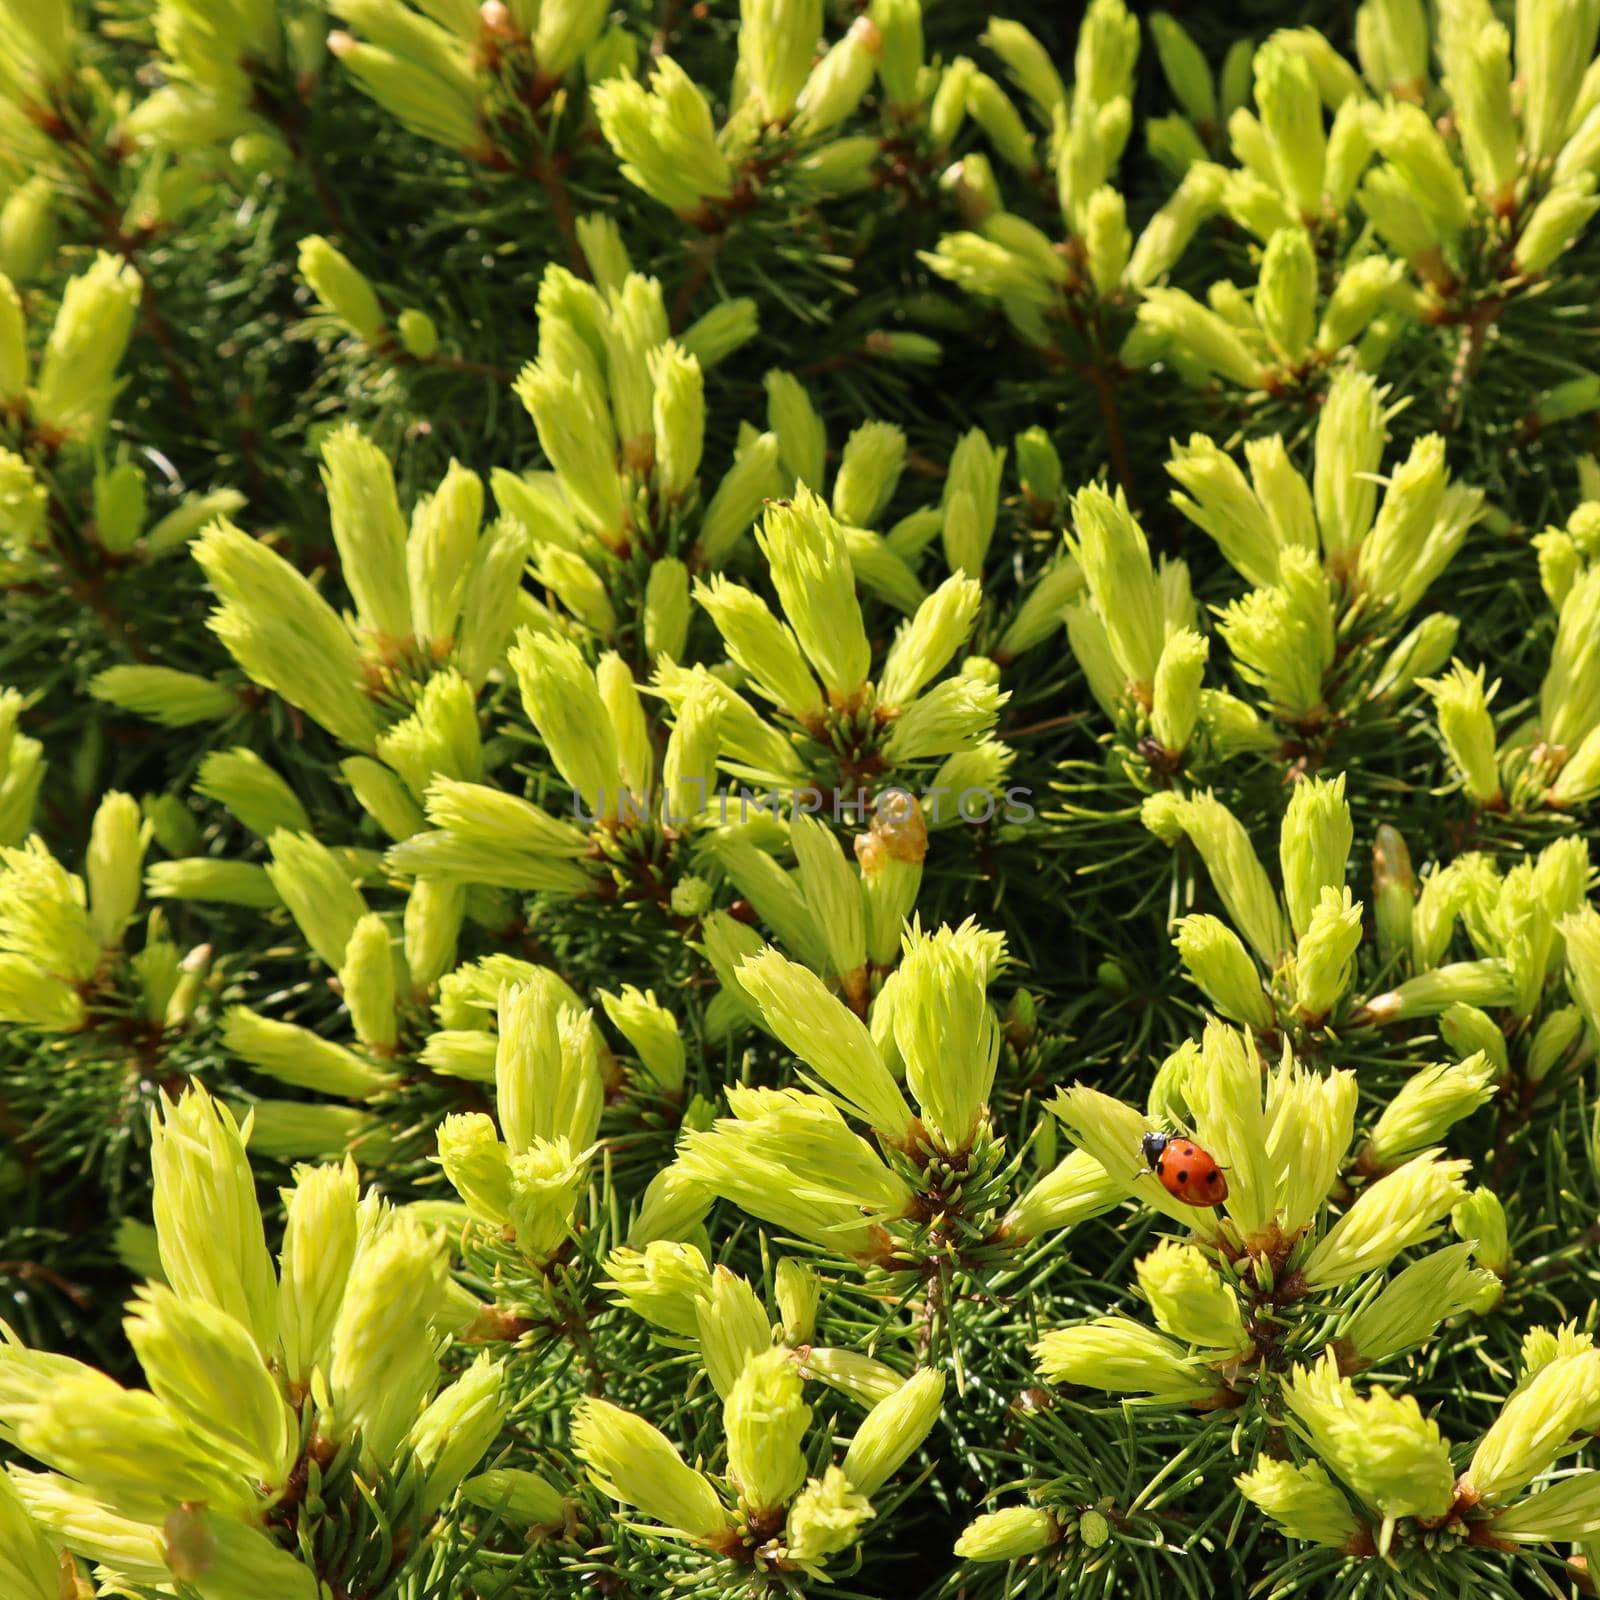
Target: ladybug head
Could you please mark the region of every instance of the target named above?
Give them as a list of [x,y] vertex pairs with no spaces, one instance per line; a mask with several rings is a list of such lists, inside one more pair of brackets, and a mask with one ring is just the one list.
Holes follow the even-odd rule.
[[1168,1134],[1151,1132],[1144,1135],[1141,1142],[1141,1152],[1148,1166],[1153,1168],[1166,1149],[1170,1141]]

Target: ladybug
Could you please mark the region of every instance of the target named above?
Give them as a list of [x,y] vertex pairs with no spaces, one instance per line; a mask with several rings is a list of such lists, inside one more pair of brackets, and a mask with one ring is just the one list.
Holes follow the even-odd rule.
[[1148,1166],[1169,1193],[1187,1205],[1210,1208],[1222,1203],[1228,1196],[1227,1181],[1214,1158],[1188,1139],[1160,1133],[1148,1133],[1142,1138],[1141,1149]]

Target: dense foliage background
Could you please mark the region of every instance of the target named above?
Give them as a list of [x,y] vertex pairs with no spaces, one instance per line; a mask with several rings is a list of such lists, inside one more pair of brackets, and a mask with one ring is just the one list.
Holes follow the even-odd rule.
[[[0,0],[0,1318],[0,1596],[922,1595],[1581,1594],[1600,1532],[1594,1049],[1600,1034],[1600,925],[1587,846],[1600,787],[1600,237],[1597,0],[1020,7],[1004,21],[960,0],[602,5],[590,0]],[[1140,1150],[1148,1131],[1193,1138],[1222,1165],[1225,1209],[1170,1198]]]

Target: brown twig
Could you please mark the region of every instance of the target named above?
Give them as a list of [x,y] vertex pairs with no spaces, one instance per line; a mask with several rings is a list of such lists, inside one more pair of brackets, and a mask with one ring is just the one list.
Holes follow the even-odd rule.
[[692,242],[690,249],[693,260],[690,270],[674,297],[670,314],[670,325],[676,333],[688,323],[693,305],[709,279],[714,259],[721,246],[722,234],[713,234]]
[[568,158],[561,156],[551,158],[541,153],[534,160],[529,170],[544,191],[553,218],[564,242],[572,269],[581,278],[589,278],[589,269],[577,235],[571,197],[563,177]]
[[277,124],[291,153],[291,157],[308,178],[327,227],[339,238],[348,239],[352,232],[337,193],[328,181],[320,163],[307,152],[302,136],[303,119],[285,117],[278,120]]
[[1107,436],[1107,447],[1115,477],[1126,495],[1131,510],[1138,511],[1139,502],[1114,382],[1104,359],[1097,358],[1080,369],[1094,391]]
[[488,378],[502,385],[510,384],[516,378],[514,373],[493,363],[437,352],[423,357],[394,347],[384,352],[391,359],[402,364],[454,372],[467,376]]
[[1497,311],[1485,315],[1473,314],[1464,324],[1446,393],[1445,416],[1447,429],[1454,432],[1460,425],[1467,390],[1482,361],[1488,332],[1496,319]]
[[661,18],[651,40],[648,53],[651,63],[658,61],[666,52],[676,30],[683,7],[682,0],[667,0],[662,9]]
[[140,324],[156,347],[181,405],[197,424],[201,421],[197,400],[179,357],[177,338],[171,324],[160,307],[148,273],[141,268],[140,257],[152,230],[145,228],[134,234],[122,227],[122,208],[102,177],[92,153],[85,146],[76,127],[64,121],[51,133],[77,170],[88,192],[91,214],[100,230],[102,246],[123,257],[140,274]]
[[865,350],[858,349],[839,353],[804,364],[794,369],[795,375],[802,378],[820,376],[828,372],[841,370],[866,360]]
[[924,1356],[931,1350],[941,1315],[944,1310],[946,1284],[943,1272],[935,1270],[929,1278],[918,1326],[918,1350]]
[[1046,719],[1042,721],[1020,727],[1005,730],[1004,737],[1008,740],[1056,730],[1083,722],[1086,718],[1087,713],[1075,712]]
[[10,1275],[25,1283],[37,1279],[48,1283],[69,1300],[81,1311],[87,1311],[92,1303],[89,1295],[60,1274],[40,1263],[28,1260],[0,1260],[0,1274]]
[[[54,532],[51,547],[67,584],[67,592],[94,615],[109,636],[122,639],[134,661],[147,664],[152,658],[141,642],[131,621],[122,615],[106,593],[104,571],[87,563],[79,549],[79,537],[70,514],[54,483],[50,481],[48,497],[48,519]],[[30,583],[11,586],[18,590],[38,587]]]

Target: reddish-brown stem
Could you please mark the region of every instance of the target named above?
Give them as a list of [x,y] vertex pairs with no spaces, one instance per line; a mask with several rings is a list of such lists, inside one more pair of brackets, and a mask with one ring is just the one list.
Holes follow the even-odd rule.
[[1107,446],[1114,474],[1126,496],[1131,509],[1138,510],[1139,497],[1136,489],[1114,382],[1104,361],[1098,357],[1082,370],[1093,389],[1107,435]]
[[438,352],[423,357],[397,349],[391,349],[384,352],[392,359],[405,364],[455,372],[467,376],[488,378],[502,385],[511,383],[516,374],[495,364]]
[[[88,191],[91,202],[90,211],[100,229],[103,245],[124,258],[137,269],[145,237],[129,234],[122,226],[121,209],[113,193],[106,185],[90,153],[84,147],[75,128],[64,122],[53,136],[76,167]],[[177,340],[170,323],[160,309],[147,273],[141,271],[140,316],[142,326],[155,344],[181,404],[190,415],[198,419],[198,405],[178,355]]]
[[1053,731],[1079,723],[1085,720],[1086,713],[1076,712],[1053,717],[1042,721],[1016,728],[1007,729],[1004,736],[1008,740]]
[[803,378],[821,375],[830,371],[841,370],[863,360],[865,353],[859,349],[840,353],[805,364],[794,369],[796,375]]
[[1451,432],[1459,427],[1467,390],[1481,363],[1489,330],[1498,318],[1500,307],[1495,301],[1476,309],[1465,323],[1450,378],[1446,398],[1446,426]]
[[689,272],[674,297],[670,315],[670,324],[674,331],[680,331],[689,321],[693,305],[708,281],[715,256],[719,248],[722,235],[716,234],[704,239],[695,241],[691,247],[693,259]]
[[82,1290],[58,1273],[37,1262],[26,1260],[0,1261],[0,1275],[8,1275],[25,1282],[36,1279],[48,1283],[81,1310],[87,1310],[91,1303],[90,1297]]
[[[78,538],[65,504],[52,484],[49,495],[48,516],[55,533],[52,548],[67,582],[68,593],[94,615],[110,637],[122,639],[135,661],[147,663],[151,657],[139,640],[132,623],[119,612],[105,593],[104,572],[85,561],[79,551]],[[20,583],[12,587],[22,590],[33,586]]]
[[589,277],[588,266],[579,242],[570,195],[562,175],[564,157],[551,158],[542,154],[535,158],[530,170],[543,189],[554,220],[564,242],[572,269],[580,278]]
[[337,194],[329,183],[320,165],[307,150],[303,136],[306,119],[304,101],[274,105],[258,93],[254,101],[254,109],[275,124],[282,136],[293,160],[308,177],[327,227],[340,238],[348,238],[351,232]]
[[667,0],[662,9],[661,19],[652,38],[649,48],[649,57],[652,63],[660,59],[666,52],[676,29],[682,8],[682,0]]

